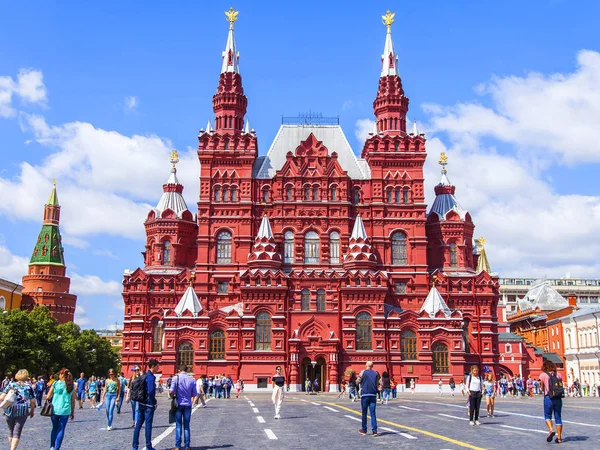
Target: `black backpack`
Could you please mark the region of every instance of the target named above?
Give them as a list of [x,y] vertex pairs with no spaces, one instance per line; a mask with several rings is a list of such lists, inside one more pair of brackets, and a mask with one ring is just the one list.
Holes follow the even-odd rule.
[[130,389],[130,398],[134,401],[143,403],[147,402],[147,382],[146,384],[147,373],[144,374],[135,378],[131,384]]
[[548,387],[549,397],[552,398],[564,398],[565,394],[564,393],[564,389],[563,382],[556,376],[555,372],[546,372],[549,377]]

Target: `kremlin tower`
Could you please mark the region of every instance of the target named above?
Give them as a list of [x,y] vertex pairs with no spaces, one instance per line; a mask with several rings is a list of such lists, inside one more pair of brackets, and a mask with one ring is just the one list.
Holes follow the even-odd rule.
[[44,218],[42,228],[38,236],[29,265],[28,274],[22,278],[23,290],[21,309],[30,310],[39,305],[47,307],[52,315],[60,323],[72,322],[74,318],[77,296],[69,293],[70,283],[70,278],[66,276],[66,268],[64,260],[64,252],[59,228],[60,210],[55,181],[50,196],[44,208]]

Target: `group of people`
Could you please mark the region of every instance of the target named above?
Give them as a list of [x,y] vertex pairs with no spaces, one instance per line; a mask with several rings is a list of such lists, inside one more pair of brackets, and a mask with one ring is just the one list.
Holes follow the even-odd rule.
[[[202,398],[227,399],[231,399],[231,391],[234,390],[237,399],[239,398],[244,389],[244,383],[243,379],[239,379],[234,383],[232,378],[224,374],[218,374],[220,375],[213,376],[201,375],[197,381],[198,392],[201,392]],[[167,386],[169,389],[173,378],[169,378],[167,381]]]

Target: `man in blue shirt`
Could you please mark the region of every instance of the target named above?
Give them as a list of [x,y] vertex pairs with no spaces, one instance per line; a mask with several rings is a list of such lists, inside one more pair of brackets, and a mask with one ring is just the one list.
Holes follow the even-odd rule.
[[170,394],[171,398],[176,398],[178,406],[175,413],[176,431],[176,448],[181,448],[182,436],[182,425],[183,427],[185,450],[191,450],[190,439],[190,423],[193,400],[198,394],[196,386],[196,380],[187,374],[188,367],[183,363],[179,368],[179,374],[173,377],[170,388]]
[[373,436],[377,436],[377,430],[376,409],[379,380],[380,376],[376,371],[372,370],[373,366],[373,362],[369,360],[366,364],[366,369],[361,372],[358,377],[357,382],[360,386],[361,390],[362,424],[362,428],[358,431],[362,435],[367,435],[367,412],[369,412],[371,419],[371,425],[373,433]]
[[82,409],[85,398],[87,383],[87,381],[84,376],[84,373],[82,372],[79,379],[77,379],[77,400],[79,404],[79,409]]
[[148,365],[149,370],[144,374],[146,383],[146,401],[138,403],[138,407],[136,415],[136,422],[133,437],[133,441],[132,446],[133,450],[138,450],[139,444],[139,436],[142,426],[145,422],[145,428],[146,450],[155,450],[152,446],[152,428],[154,412],[157,406],[156,393],[156,379],[155,374],[158,372],[159,364],[155,358],[149,360]]

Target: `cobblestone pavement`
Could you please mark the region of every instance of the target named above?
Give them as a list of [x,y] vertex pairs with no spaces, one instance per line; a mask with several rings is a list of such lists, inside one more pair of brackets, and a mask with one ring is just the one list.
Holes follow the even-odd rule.
[[[199,408],[194,411],[191,423],[192,445],[193,450],[224,449],[341,449],[352,448],[451,449],[547,449],[546,436],[541,397],[523,399],[497,399],[497,413],[495,418],[485,418],[485,407],[482,403],[483,416],[481,426],[469,427],[464,398],[429,394],[403,395],[386,405],[378,405],[379,436],[359,436],[360,420],[360,403],[337,398],[337,394],[306,395],[302,393],[288,393],[283,406],[280,421],[273,418],[274,412],[269,395],[262,393],[247,393],[240,399],[210,400],[205,409]],[[131,450],[131,408],[125,404],[122,413],[115,416],[112,432],[106,431],[106,416],[104,411],[91,410],[87,407],[76,411],[75,421],[68,423],[63,449],[110,450]],[[597,449],[600,441],[600,398],[566,398],[563,406],[564,436],[564,447],[576,449]],[[35,418],[27,420],[19,449],[49,449],[50,419],[38,415],[38,408]],[[167,416],[168,400],[164,394],[160,399],[154,423],[154,445],[157,450],[173,449],[175,437],[174,427],[169,425]],[[6,426],[0,423],[0,449],[7,448]]]

